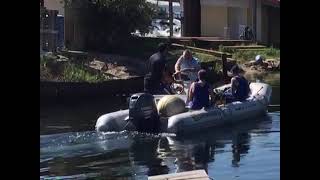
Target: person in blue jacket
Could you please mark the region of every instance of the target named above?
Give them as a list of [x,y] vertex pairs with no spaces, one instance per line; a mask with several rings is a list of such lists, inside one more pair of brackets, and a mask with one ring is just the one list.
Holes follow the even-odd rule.
[[190,108],[191,109],[195,110],[200,109],[204,107],[208,107],[212,105],[214,100],[212,86],[206,81],[206,77],[207,75],[206,71],[202,69],[198,73],[198,81],[192,83],[189,90],[188,96],[188,100]]
[[230,90],[225,92],[223,95],[225,97],[226,103],[228,103],[236,101],[245,101],[248,97],[250,92],[249,83],[246,79],[242,74],[241,72],[243,71],[238,65],[234,65],[230,71],[231,71],[233,78],[232,76],[231,83],[231,88]]

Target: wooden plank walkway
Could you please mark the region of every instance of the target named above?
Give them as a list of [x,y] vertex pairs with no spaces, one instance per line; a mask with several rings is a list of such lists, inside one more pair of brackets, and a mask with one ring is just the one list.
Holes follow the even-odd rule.
[[212,50],[205,49],[199,48],[194,47],[190,46],[181,45],[181,44],[172,43],[171,46],[175,47],[186,48],[196,52],[203,53],[211,54],[212,55],[217,57],[221,57],[224,53],[225,54],[227,58],[231,58],[233,56],[229,53],[228,53]]
[[204,170],[195,170],[193,171],[189,171],[178,173],[169,174],[153,176],[148,177],[148,180],[210,180],[209,176],[208,176]]
[[237,49],[263,49],[268,47],[261,45],[245,45],[243,46],[224,46],[224,48]]

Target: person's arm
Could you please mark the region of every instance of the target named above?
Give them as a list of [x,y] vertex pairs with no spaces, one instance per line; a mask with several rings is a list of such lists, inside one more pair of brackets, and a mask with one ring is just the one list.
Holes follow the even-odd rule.
[[181,72],[180,71],[180,67],[183,56],[180,56],[175,65],[175,73]]
[[231,80],[231,90],[232,94],[235,94],[238,84],[238,80],[237,82],[236,78],[233,77]]
[[195,82],[193,82],[190,87],[188,91],[188,97],[187,102],[188,102],[192,101],[193,97],[194,91]]
[[146,61],[145,66],[146,70],[146,74],[149,74],[151,71],[151,62],[150,58]]
[[209,93],[210,97],[211,105],[214,105],[215,101],[214,103],[215,96],[213,91],[213,87],[211,86],[209,86]]
[[163,61],[156,66],[156,67],[160,68],[161,75],[161,79],[168,79],[166,78],[169,73],[167,65],[165,62],[166,61]]
[[201,69],[200,62],[198,58],[194,58],[194,59],[196,63],[195,64],[194,71],[197,72]]

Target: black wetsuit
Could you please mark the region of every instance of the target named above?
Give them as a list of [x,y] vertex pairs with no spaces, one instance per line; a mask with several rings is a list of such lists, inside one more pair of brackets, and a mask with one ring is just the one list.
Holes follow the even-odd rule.
[[149,93],[152,94],[160,94],[162,93],[162,89],[160,86],[162,74],[165,70],[166,66],[166,61],[165,56],[159,52],[154,54],[149,58],[148,67],[148,72],[145,77],[144,80],[144,91]]

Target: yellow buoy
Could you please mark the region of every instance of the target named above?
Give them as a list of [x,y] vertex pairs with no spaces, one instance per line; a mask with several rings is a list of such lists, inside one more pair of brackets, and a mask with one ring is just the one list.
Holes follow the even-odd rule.
[[162,97],[158,103],[157,106],[158,111],[161,116],[166,116],[166,117],[175,115],[181,113],[185,111],[185,107],[186,105],[184,101],[178,97],[174,95],[167,95],[163,97]]

